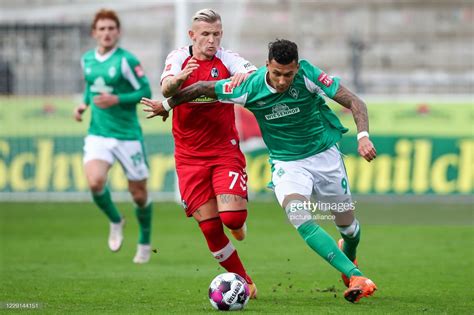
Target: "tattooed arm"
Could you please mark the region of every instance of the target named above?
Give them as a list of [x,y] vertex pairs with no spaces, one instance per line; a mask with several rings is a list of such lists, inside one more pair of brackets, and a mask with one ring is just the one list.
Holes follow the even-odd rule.
[[[338,90],[333,98],[336,102],[352,111],[353,116],[357,129],[358,133],[366,131],[369,132],[369,125],[367,107],[365,103],[356,95],[342,85],[340,85]],[[360,155],[370,162],[376,157],[376,151],[374,146],[372,142],[370,141],[368,136],[363,136],[365,137],[360,138],[358,146],[358,151]]]
[[341,84],[333,99],[335,101],[341,105],[351,110],[353,115],[354,120],[356,124],[358,133],[359,132],[365,131],[369,132],[369,128],[368,115],[366,104],[356,95],[346,88]]
[[215,89],[216,81],[200,81],[196,83],[181,90],[168,100],[168,103],[171,108],[190,101],[202,95],[214,98],[218,97],[216,96]]
[[202,95],[214,98],[216,98],[215,87],[217,81],[199,81],[179,91],[172,97],[164,101],[153,100],[146,98],[142,98],[140,103],[146,106],[143,111],[150,113],[146,118],[152,118],[156,116],[162,116],[164,122],[169,115],[169,111],[164,108],[163,102],[167,101],[168,107],[173,108],[181,104],[189,102]]

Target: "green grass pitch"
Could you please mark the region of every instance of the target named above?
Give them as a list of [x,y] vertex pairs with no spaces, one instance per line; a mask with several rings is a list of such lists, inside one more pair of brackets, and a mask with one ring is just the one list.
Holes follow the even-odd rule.
[[[108,227],[105,217],[90,203],[0,203],[1,259],[0,300],[3,312],[7,302],[40,303],[41,308],[37,310],[20,310],[21,313],[67,314],[72,313],[97,314],[131,314],[208,313],[213,311],[207,297],[207,288],[212,278],[223,271],[213,259],[195,222],[185,217],[179,206],[169,203],[156,203],[153,222],[153,245],[157,250],[149,264],[138,266],[132,263],[137,237],[137,224],[130,204],[118,204],[127,219],[124,246],[118,254],[109,252],[106,242]],[[309,249],[290,225],[286,223],[283,212],[275,203],[252,203],[248,221],[249,233],[245,242],[234,242],[247,269],[258,286],[259,298],[248,303],[245,314],[263,313],[298,314],[320,313],[325,314],[375,313],[432,314],[436,313],[470,314],[474,312],[474,292],[472,288],[474,260],[473,256],[474,231],[471,205],[437,204],[390,204],[361,202],[358,209],[363,226],[359,257],[360,268],[377,283],[379,288],[374,297],[362,300],[359,304],[350,304],[342,298],[344,287],[337,272]],[[337,232],[332,224],[324,223],[325,229],[337,238]],[[463,222],[450,221],[452,215],[464,216]],[[429,217],[440,216],[439,220],[422,221],[425,214]],[[398,221],[384,223],[383,213],[387,214],[385,222],[397,217]],[[370,220],[378,214],[380,220]]]

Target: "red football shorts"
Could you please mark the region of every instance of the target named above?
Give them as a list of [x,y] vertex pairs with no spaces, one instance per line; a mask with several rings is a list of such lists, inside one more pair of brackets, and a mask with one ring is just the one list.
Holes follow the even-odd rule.
[[213,161],[204,166],[201,159],[198,164],[191,161],[176,161],[176,166],[182,203],[187,216],[191,216],[197,209],[211,199],[216,198],[216,195],[225,194],[231,194],[240,196],[247,199],[247,175],[245,171],[245,159],[228,159],[220,161]]

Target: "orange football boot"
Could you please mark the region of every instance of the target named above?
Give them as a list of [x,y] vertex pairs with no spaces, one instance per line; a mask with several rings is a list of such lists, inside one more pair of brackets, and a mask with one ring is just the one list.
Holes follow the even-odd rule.
[[374,282],[367,278],[362,276],[351,276],[350,281],[349,287],[344,293],[344,298],[348,301],[354,303],[358,302],[362,298],[371,296],[377,289],[377,288]]
[[255,283],[251,283],[253,284],[248,284],[250,293],[249,296],[250,299],[257,299],[257,293],[258,291],[256,286]]

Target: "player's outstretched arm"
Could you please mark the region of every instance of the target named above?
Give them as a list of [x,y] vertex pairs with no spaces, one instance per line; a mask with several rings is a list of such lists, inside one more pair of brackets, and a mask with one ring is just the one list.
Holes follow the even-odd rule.
[[200,81],[196,83],[181,90],[172,97],[168,99],[169,107],[173,108],[178,105],[191,101],[196,98],[203,95],[208,97],[215,98],[217,97],[215,90],[215,86],[217,81]]
[[163,79],[162,84],[162,94],[166,97],[170,97],[176,94],[181,87],[181,86],[189,77],[199,66],[194,56],[188,62],[183,70],[176,75],[175,76],[171,75]]
[[217,81],[199,81],[179,91],[172,97],[168,99],[163,101],[159,101],[153,100],[146,98],[142,98],[140,103],[146,106],[143,111],[150,113],[146,118],[152,118],[156,116],[163,116],[163,120],[167,119],[169,110],[181,104],[189,102],[198,97],[203,95],[209,97],[216,98],[217,96],[215,92],[215,85]]
[[346,88],[341,84],[338,89],[335,96],[333,98],[336,102],[345,107],[351,110],[357,127],[358,135],[358,151],[360,155],[370,162],[376,157],[376,151],[374,146],[372,142],[370,141],[368,131],[369,133],[369,125],[367,107],[365,103],[356,95]]

